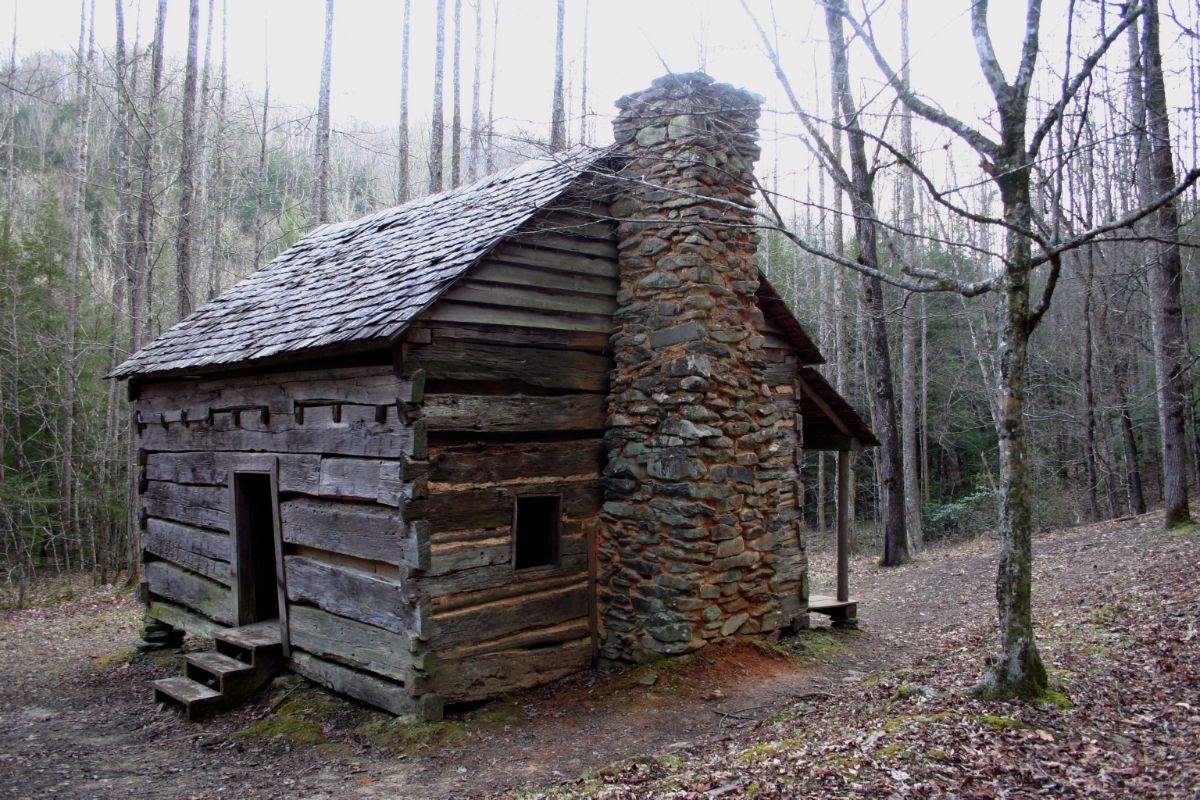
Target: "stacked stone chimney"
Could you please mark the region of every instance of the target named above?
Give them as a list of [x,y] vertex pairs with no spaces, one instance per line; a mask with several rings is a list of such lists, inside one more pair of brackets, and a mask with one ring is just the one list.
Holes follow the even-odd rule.
[[661,654],[690,652],[717,638],[773,631],[785,622],[779,603],[781,583],[794,588],[802,576],[782,576],[784,524],[777,516],[779,489],[777,416],[764,380],[763,321],[757,302],[756,234],[752,228],[752,169],[759,155],[756,132],[761,99],[699,73],[659,77],[649,89],[621,98],[614,126],[616,141],[628,158],[613,209],[618,221],[620,288],[612,342],[616,365],[611,379],[606,487],[598,549],[598,592],[602,659],[641,661]]

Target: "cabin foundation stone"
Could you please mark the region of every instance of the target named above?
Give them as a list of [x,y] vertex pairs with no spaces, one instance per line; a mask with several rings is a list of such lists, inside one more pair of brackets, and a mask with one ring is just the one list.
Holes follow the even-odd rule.
[[615,363],[609,394],[610,422],[597,576],[602,658],[636,661],[699,649],[712,639],[777,630],[783,622],[776,590],[772,587],[784,524],[777,513],[779,471],[770,467],[778,451],[775,411],[765,379],[763,316],[758,306],[757,237],[752,228],[753,165],[760,152],[755,135],[760,99],[699,73],[661,77],[647,90],[622,98],[614,127],[616,142],[630,154],[612,210],[617,219],[619,287],[612,339]]

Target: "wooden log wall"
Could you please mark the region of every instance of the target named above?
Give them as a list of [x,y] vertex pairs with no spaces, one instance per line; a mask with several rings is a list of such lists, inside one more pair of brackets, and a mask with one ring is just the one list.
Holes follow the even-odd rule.
[[140,468],[142,542],[150,613],[163,621],[205,635],[236,622],[231,586],[232,536],[230,473],[250,453],[275,456],[294,668],[315,680],[397,712],[413,706],[412,694],[424,691],[432,661],[429,656],[430,612],[413,594],[411,575],[430,566],[430,536],[422,517],[428,489],[425,421],[420,417],[421,381],[400,378],[392,363],[373,366],[296,370],[141,383],[134,406]]
[[[544,683],[590,666],[593,655],[589,558],[595,523],[603,500],[601,480],[608,375],[612,365],[608,342],[617,289],[616,249],[606,207],[583,214],[558,210],[536,220],[538,232],[510,238],[447,292],[411,330],[403,352],[406,368],[423,369],[428,384],[423,411],[429,439],[429,498],[425,514],[430,530],[430,568],[412,579],[414,595],[430,605],[436,668],[429,687],[448,702],[476,700]],[[512,521],[515,498],[522,495],[560,495],[563,520],[557,565],[514,570]]]

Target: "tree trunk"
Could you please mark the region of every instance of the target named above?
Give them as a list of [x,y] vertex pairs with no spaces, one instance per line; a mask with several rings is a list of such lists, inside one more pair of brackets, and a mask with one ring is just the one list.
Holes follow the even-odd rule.
[[[209,276],[206,299],[211,300],[217,295],[221,280],[222,269],[226,256],[223,244],[223,231],[222,216],[225,206],[219,202],[212,216],[212,225],[210,237]],[[228,90],[227,16],[228,4],[227,0],[222,0],[222,38],[219,97],[217,114],[216,141],[223,144],[226,129]],[[225,158],[224,147],[218,146],[215,150],[211,186],[221,193],[221,200],[225,200]]]
[[[910,561],[905,525],[903,468],[895,402],[890,350],[886,330],[882,284],[878,278],[864,274],[862,281],[863,303],[868,325],[874,379],[873,404],[877,436],[881,444],[878,457],[881,494],[880,502],[884,541],[881,565],[896,566]],[[832,0],[827,7],[826,18],[831,47],[834,51],[834,73],[837,99],[847,124],[847,141],[850,155],[852,188],[851,193],[860,263],[872,269],[878,266],[877,246],[872,179],[866,158],[865,137],[858,125],[857,112],[850,92],[848,56],[842,29],[842,0]]]
[[496,167],[495,154],[495,102],[495,93],[497,69],[498,36],[499,18],[499,0],[493,0],[493,24],[491,62],[489,84],[489,95],[488,124],[486,142],[486,170],[489,174],[495,171]]
[[[1165,527],[1170,529],[1192,523],[1188,500],[1186,440],[1184,426],[1186,397],[1184,363],[1188,351],[1183,329],[1182,266],[1179,243],[1179,217],[1176,202],[1172,200],[1162,205],[1152,216],[1152,227],[1155,239],[1150,245],[1155,256],[1155,267],[1152,271],[1152,291],[1156,298],[1155,358],[1163,468]],[[1159,39],[1158,0],[1146,0],[1143,36],[1146,123],[1149,145],[1149,182],[1152,194],[1142,198],[1144,202],[1169,191],[1175,184],[1168,115]]]
[[204,53],[201,71],[201,82],[197,111],[198,115],[196,139],[197,157],[195,203],[193,211],[195,220],[193,227],[199,241],[193,244],[197,251],[193,262],[204,265],[204,290],[200,290],[197,284],[200,276],[194,276],[193,289],[196,297],[211,299],[210,288],[215,285],[213,259],[203,258],[204,244],[209,226],[207,217],[211,206],[209,202],[209,110],[211,103],[211,61],[215,0],[208,0]]
[[590,112],[588,102],[588,77],[590,0],[585,0],[583,16],[583,34],[581,76],[580,131],[580,144],[587,145],[589,141]]
[[409,167],[410,153],[409,130],[409,70],[411,15],[411,0],[405,0],[403,16],[401,70],[401,116],[399,129],[397,186],[396,199],[397,204],[404,204],[409,198]]
[[557,0],[556,34],[555,45],[555,65],[551,128],[549,145],[551,150],[556,151],[564,149],[566,145],[566,125],[564,99],[564,28],[565,6],[564,0]]
[[327,0],[326,6],[324,44],[318,103],[318,116],[316,138],[316,174],[315,222],[321,225],[330,221],[329,199],[330,163],[331,154],[330,149],[331,124],[330,115],[331,69],[333,34],[334,0]]
[[430,176],[429,191],[433,193],[443,191],[443,129],[444,125],[443,108],[443,97],[445,34],[445,0],[437,0],[435,61],[433,75],[433,107],[431,128],[429,171]]
[[193,293],[193,206],[195,194],[195,110],[197,79],[197,58],[199,27],[199,0],[189,0],[189,30],[182,103],[182,138],[180,150],[179,189],[179,215],[176,239],[177,311],[180,320],[190,314],[194,306]]
[[1096,420],[1095,395],[1093,383],[1093,345],[1091,299],[1093,288],[1094,262],[1094,249],[1090,247],[1085,255],[1086,270],[1084,280],[1082,319],[1083,326],[1082,379],[1084,400],[1085,440],[1085,465],[1088,483],[1087,490],[1091,522],[1100,519],[1098,492],[1098,485],[1096,445]]
[[482,48],[482,8],[483,0],[474,0],[475,17],[474,22],[474,60],[472,90],[472,114],[470,136],[468,170],[468,180],[473,182],[481,176],[483,141],[483,124],[481,102]]
[[[918,322],[916,296],[910,293],[906,299],[901,316],[902,360],[901,373],[901,431],[905,525],[909,552],[913,551],[921,541],[921,506],[918,429],[917,420]],[[916,258],[915,237],[916,219],[914,177],[909,169],[902,176],[902,227],[906,235],[902,235],[902,245],[906,262],[912,263]],[[909,81],[909,1],[901,0],[901,53],[903,80]],[[916,157],[912,131],[912,111],[901,105],[901,147],[906,156],[915,162]]]
[[462,183],[461,163],[462,120],[461,109],[461,38],[462,0],[454,0],[454,36],[452,62],[452,101],[451,146],[451,186],[456,187]]

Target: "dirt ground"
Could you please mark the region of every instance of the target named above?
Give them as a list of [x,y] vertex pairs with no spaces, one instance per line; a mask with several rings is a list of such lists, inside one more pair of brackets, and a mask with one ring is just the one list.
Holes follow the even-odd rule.
[[[913,665],[966,639],[986,640],[993,619],[996,542],[984,540],[926,551],[910,566],[883,571],[866,556],[853,562],[854,593],[860,602],[860,632],[811,631],[778,647],[742,643],[711,647],[694,657],[614,675],[587,674],[456,714],[437,725],[408,725],[290,677],[281,678],[241,708],[199,724],[152,705],[148,680],[179,673],[177,654],[137,655],[133,649],[141,614],[133,598],[114,590],[88,590],[73,599],[0,614],[0,795],[7,797],[217,798],[221,797],[392,798],[491,796],[576,782],[580,776],[638,756],[677,764],[738,742],[758,727],[801,704],[863,694],[875,677]],[[1056,627],[1060,607],[1107,606],[1126,586],[1124,576],[1153,569],[1165,539],[1155,518],[1151,516],[1040,534],[1035,541],[1035,600],[1040,628]],[[1174,567],[1194,576],[1200,563],[1200,536],[1193,534],[1171,541]],[[828,581],[826,556],[813,571],[817,587]]]

